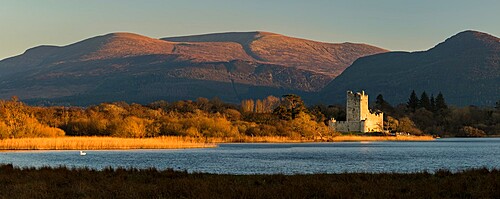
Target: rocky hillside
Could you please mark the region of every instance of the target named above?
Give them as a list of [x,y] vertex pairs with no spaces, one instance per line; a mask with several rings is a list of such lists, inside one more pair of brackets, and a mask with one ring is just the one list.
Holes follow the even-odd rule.
[[129,33],[114,33],[95,37],[65,46],[41,46],[30,49],[21,55],[0,61],[0,98],[5,99],[15,95],[24,100],[35,103],[48,101],[56,103],[64,103],[83,105],[105,101],[124,101],[144,103],[162,99],[166,100],[195,99],[199,97],[218,97],[226,101],[238,102],[242,99],[284,94],[290,92],[301,93],[318,91],[355,60],[362,56],[385,52],[386,50],[367,45],[346,43],[340,44],[330,44],[288,37],[279,34],[259,32],[228,33],[157,39]]
[[394,104],[406,102],[411,91],[415,90],[419,93],[423,91],[436,94],[441,91],[449,103],[460,106],[465,105],[493,106],[500,98],[500,39],[488,34],[475,31],[465,31],[455,35],[445,41],[426,51],[420,52],[391,52],[364,57],[357,60],[339,76],[321,91],[321,101],[329,103],[342,101],[345,97],[345,90],[359,90],[364,89],[374,101],[376,94],[383,94],[384,98]]

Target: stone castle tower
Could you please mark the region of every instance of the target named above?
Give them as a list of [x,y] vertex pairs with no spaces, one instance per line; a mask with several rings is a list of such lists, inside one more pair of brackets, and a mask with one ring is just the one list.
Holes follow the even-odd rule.
[[333,118],[329,121],[329,126],[335,130],[341,132],[382,132],[383,130],[383,113],[371,113],[368,108],[368,96],[363,91],[356,93],[351,92],[353,91],[347,91],[346,114],[346,121],[337,121]]

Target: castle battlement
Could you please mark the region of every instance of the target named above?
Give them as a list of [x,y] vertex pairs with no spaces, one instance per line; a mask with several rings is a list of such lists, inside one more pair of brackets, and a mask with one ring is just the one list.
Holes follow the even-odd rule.
[[346,121],[337,121],[332,117],[328,125],[332,128],[337,131],[344,132],[379,132],[383,131],[383,113],[379,112],[375,113],[371,113],[368,108],[368,95],[363,91],[355,93],[351,91],[347,91],[346,102]]

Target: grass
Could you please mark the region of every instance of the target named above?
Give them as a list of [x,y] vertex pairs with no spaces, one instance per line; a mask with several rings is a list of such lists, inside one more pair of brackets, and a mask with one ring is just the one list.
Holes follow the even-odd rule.
[[278,136],[241,136],[237,137],[215,138],[208,138],[208,142],[215,143],[296,143],[309,141],[313,141],[313,140],[290,138],[292,137]]
[[317,138],[313,139],[306,139],[275,136],[264,136],[256,137],[248,136],[221,138],[202,138],[184,137],[170,136],[151,138],[127,138],[105,137],[72,137],[68,136],[64,137],[48,138],[28,138],[8,139],[0,140],[0,150],[102,150],[125,149],[172,149],[195,148],[201,148],[216,147],[216,143],[289,143],[312,142],[345,142],[368,141],[428,141],[433,140],[432,136],[369,136],[347,135],[341,135],[341,136]]
[[435,139],[431,136],[367,136],[347,135],[340,135],[342,136],[338,136],[330,138],[329,137],[329,141],[337,142],[358,141],[430,141]]
[[200,139],[184,137],[173,137],[141,138],[127,138],[105,137],[68,137],[44,138],[30,138],[8,139],[0,140],[0,150],[92,150],[115,149],[171,149],[194,148],[216,147],[216,145],[212,143],[206,143]]
[[277,136],[258,136],[254,137],[248,136],[237,137],[221,138],[209,138],[208,141],[214,143],[232,143],[236,142],[249,143],[289,143],[312,142],[350,142],[373,141],[431,141],[435,139],[431,136],[373,136],[351,135],[340,135],[338,136],[320,137],[305,139],[307,138],[296,138]]
[[101,170],[95,170],[86,168],[78,169],[69,169],[64,167],[54,168],[29,168],[21,169],[8,165],[0,165],[0,198],[131,198],[216,198],[220,199],[229,198],[500,198],[500,171],[496,169],[473,169],[454,173],[443,170],[432,173],[423,172],[406,174],[390,173],[351,173],[329,174],[285,175],[280,174],[268,175],[225,175],[198,173],[190,173],[169,169],[161,171],[153,168],[147,169],[133,169],[109,168]]

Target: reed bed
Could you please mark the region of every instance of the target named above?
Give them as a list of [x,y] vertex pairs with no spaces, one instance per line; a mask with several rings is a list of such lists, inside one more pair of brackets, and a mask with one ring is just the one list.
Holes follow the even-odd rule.
[[215,143],[272,143],[290,143],[313,142],[352,142],[375,141],[431,141],[435,139],[431,136],[372,136],[350,135],[341,135],[337,136],[320,137],[310,138],[297,138],[278,136],[244,136],[238,137],[216,138],[210,138],[206,139],[206,142]]
[[213,138],[209,138],[208,137],[207,142],[214,143],[293,143],[306,142],[310,142],[314,140],[306,139],[295,138],[280,136],[240,136],[239,137],[235,137]]
[[0,140],[0,150],[103,150],[126,149],[172,149],[195,148],[201,148],[216,147],[216,144],[212,143],[205,143],[203,139],[184,137],[170,137],[142,138],[127,138],[105,137],[67,137],[45,138],[30,138],[8,139]]
[[238,175],[195,173],[189,173],[185,171],[148,169],[139,169],[107,168],[103,170],[96,170],[85,168],[78,169],[62,167],[56,168],[26,168],[22,169],[9,165],[0,165],[0,198],[151,198],[212,198],[216,199],[235,198],[500,198],[500,170],[481,168],[462,171],[456,173],[444,170],[439,170],[433,173],[423,172],[403,174],[399,173],[351,173],[329,174],[307,174],[285,175],[280,174],[266,175]]
[[431,136],[367,136],[345,135],[330,137],[304,139],[306,138],[296,138],[277,136],[247,136],[219,138],[200,138],[190,137],[170,136],[151,138],[127,138],[105,137],[74,137],[38,138],[28,138],[8,139],[0,140],[0,150],[103,150],[126,149],[173,149],[196,148],[204,148],[217,147],[216,143],[290,143],[313,142],[351,142],[374,141],[430,141],[435,139]]
[[365,136],[347,135],[343,135],[341,136],[337,136],[329,138],[327,138],[328,141],[339,142],[346,142],[377,141],[431,141],[435,139],[431,136]]

